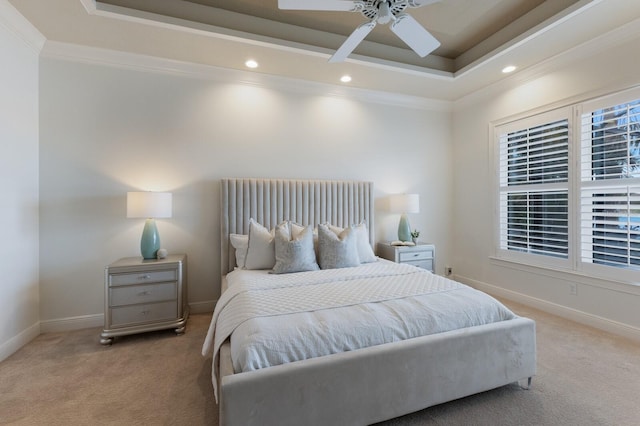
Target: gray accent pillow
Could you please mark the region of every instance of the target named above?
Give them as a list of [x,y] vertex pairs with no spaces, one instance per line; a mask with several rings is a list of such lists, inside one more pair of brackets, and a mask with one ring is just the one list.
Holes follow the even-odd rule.
[[319,262],[321,269],[331,269],[358,266],[360,262],[357,243],[357,235],[353,227],[346,228],[338,234],[325,224],[318,224],[318,231]]
[[279,225],[275,228],[275,264],[271,273],[278,274],[318,270],[313,243],[313,226],[304,227],[300,232],[295,233],[290,222],[286,222]]

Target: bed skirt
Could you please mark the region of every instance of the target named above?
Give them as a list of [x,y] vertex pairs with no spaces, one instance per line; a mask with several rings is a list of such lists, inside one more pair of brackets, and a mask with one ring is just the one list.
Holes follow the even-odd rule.
[[390,419],[442,403],[492,389],[534,376],[536,371],[535,322],[525,317],[431,335],[267,368],[233,375],[227,341],[220,351],[220,426],[273,425],[365,425]]

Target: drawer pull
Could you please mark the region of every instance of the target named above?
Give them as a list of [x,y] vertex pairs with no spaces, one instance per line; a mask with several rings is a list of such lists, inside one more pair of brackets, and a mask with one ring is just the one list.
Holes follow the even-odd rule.
[[417,253],[414,253],[413,255],[414,257],[418,257],[421,255]]
[[146,290],[146,291],[139,292],[137,295],[140,296],[146,296],[151,294],[151,291]]
[[149,310],[143,310],[145,311],[141,311],[141,314],[144,316],[148,315],[151,311]]
[[142,280],[146,280],[151,279],[151,275],[147,274],[143,275],[142,275],[137,279]]

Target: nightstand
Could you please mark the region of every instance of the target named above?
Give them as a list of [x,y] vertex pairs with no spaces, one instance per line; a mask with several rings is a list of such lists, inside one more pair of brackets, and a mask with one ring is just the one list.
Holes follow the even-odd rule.
[[169,255],[164,259],[144,260],[140,257],[123,258],[105,267],[105,320],[100,342],[105,345],[111,344],[114,337],[137,333],[173,328],[178,335],[184,333],[189,311],[187,301],[187,275],[186,254]]
[[410,264],[430,271],[435,273],[435,246],[431,244],[418,244],[414,246],[392,246],[389,242],[377,243],[377,254],[379,257],[399,263]]

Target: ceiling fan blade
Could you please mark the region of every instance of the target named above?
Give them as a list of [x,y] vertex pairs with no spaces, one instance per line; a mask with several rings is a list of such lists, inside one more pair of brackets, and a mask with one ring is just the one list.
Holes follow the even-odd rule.
[[419,7],[436,3],[440,2],[442,0],[409,0],[408,2],[408,6],[411,7]]
[[278,0],[278,5],[279,9],[290,10],[304,10],[327,11],[356,11],[356,3],[361,3],[360,1],[346,0]]
[[347,39],[334,54],[329,60],[330,63],[341,62],[348,57],[351,53],[360,43],[373,29],[376,25],[376,21],[369,21],[359,26]]
[[414,18],[407,14],[401,14],[396,16],[396,20],[391,24],[390,29],[412,49],[421,57],[424,57],[440,46],[440,42],[415,20]]

